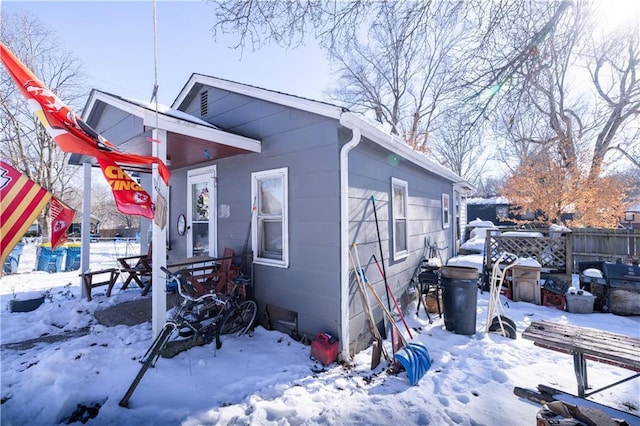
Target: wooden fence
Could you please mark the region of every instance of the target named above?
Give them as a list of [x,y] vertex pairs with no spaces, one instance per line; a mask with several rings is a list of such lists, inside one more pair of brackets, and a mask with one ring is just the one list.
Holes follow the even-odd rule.
[[[554,235],[549,235],[548,230],[536,229],[544,236],[539,238],[525,237],[502,236],[496,231],[487,232],[485,251],[487,255],[485,259],[485,271],[490,271],[493,265],[504,250],[519,257],[530,257],[536,259],[541,265],[544,271],[569,275],[579,272],[579,262],[598,261],[613,261],[621,260],[626,263],[637,262],[640,255],[640,230],[622,229],[601,229],[575,228],[570,233]],[[511,262],[516,259],[506,258],[505,262]]]
[[616,261],[620,259],[625,263],[630,263],[638,260],[640,253],[640,229],[598,229],[585,228],[581,229],[573,229],[570,235],[573,264],[573,271],[577,273],[580,262],[593,261]]

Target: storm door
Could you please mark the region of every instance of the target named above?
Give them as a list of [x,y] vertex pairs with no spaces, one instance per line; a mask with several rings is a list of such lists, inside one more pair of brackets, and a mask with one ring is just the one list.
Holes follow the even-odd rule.
[[188,231],[187,236],[187,257],[196,256],[217,256],[216,213],[216,170],[215,166],[205,168],[192,170],[188,171],[187,190],[187,227]]

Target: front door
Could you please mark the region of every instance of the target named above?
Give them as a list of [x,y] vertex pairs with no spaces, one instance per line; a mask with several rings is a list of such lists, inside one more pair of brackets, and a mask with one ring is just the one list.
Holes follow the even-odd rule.
[[187,257],[196,256],[217,256],[216,213],[216,167],[213,166],[205,168],[192,170],[188,172],[187,219],[187,228],[189,231],[187,234]]

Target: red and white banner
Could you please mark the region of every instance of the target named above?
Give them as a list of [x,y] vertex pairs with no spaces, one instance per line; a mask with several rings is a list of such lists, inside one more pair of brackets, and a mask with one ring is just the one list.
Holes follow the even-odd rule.
[[51,246],[52,250],[65,242],[67,238],[67,230],[71,225],[76,211],[67,206],[55,197],[51,197],[50,206],[51,230],[50,232]]
[[111,188],[116,204],[117,210],[124,214],[133,215],[139,215],[151,219],[154,217],[153,206],[150,195],[114,162],[104,158],[97,158],[103,173]]
[[53,138],[60,149],[65,152],[91,156],[99,160],[105,160],[113,163],[133,165],[145,165],[157,163],[160,176],[167,185],[170,177],[170,172],[164,163],[155,157],[124,153],[120,151],[110,142],[101,136],[70,109],[54,94],[26,67],[13,54],[4,44],[0,42],[0,59],[4,64],[8,72],[27,100],[30,107]]
[[1,267],[10,253],[42,211],[52,196],[49,192],[34,182],[6,162],[0,161],[0,237]]

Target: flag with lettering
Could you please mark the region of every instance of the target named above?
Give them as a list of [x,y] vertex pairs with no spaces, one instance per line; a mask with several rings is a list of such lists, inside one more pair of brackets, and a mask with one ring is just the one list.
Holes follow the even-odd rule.
[[110,185],[116,204],[117,210],[124,214],[133,215],[139,215],[151,219],[154,217],[152,201],[150,195],[123,170],[114,162],[104,158],[98,158],[98,162],[106,179]]
[[49,192],[7,163],[0,160],[0,237],[1,265],[3,265],[10,253],[42,211],[52,196]]
[[51,228],[50,235],[52,250],[65,242],[67,238],[67,230],[71,225],[75,215],[75,210],[74,210],[63,203],[55,197],[51,197],[50,208]]
[[168,185],[170,172],[164,163],[156,157],[125,153],[120,151],[110,142],[100,135],[69,108],[36,77],[4,44],[0,42],[0,58],[14,81],[26,99],[30,107],[53,138],[59,148],[65,152],[91,156],[99,160],[107,160],[114,163],[132,165],[141,165],[158,164],[158,169],[161,179]]

